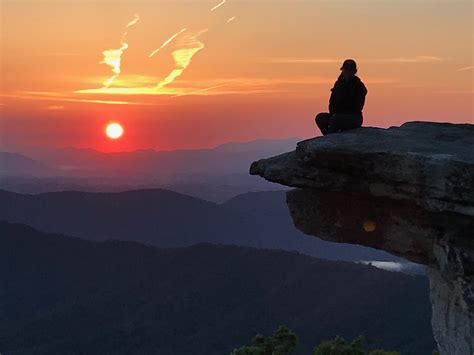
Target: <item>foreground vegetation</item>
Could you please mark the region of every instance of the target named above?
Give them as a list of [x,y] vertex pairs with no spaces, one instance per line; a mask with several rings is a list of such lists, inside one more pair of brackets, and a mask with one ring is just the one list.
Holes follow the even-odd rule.
[[[251,344],[234,350],[230,355],[287,355],[298,344],[298,336],[286,327],[281,326],[270,336],[266,337],[260,334],[255,336]],[[378,349],[374,350],[366,350],[364,344],[364,338],[360,336],[350,342],[346,341],[343,337],[338,337],[329,341],[324,341],[314,348],[313,355],[400,355],[397,352]]]

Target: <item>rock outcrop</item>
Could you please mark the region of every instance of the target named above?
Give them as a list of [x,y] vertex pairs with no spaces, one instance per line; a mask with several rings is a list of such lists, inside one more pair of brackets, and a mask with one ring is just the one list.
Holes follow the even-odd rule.
[[388,129],[364,128],[306,140],[298,143],[295,151],[254,162],[250,168],[250,174],[261,176],[270,181],[297,188],[287,192],[287,203],[296,227],[306,233],[329,241],[358,244],[380,249],[427,266],[433,310],[432,323],[434,335],[442,355],[474,355],[474,125],[422,122],[408,122],[399,127],[392,127]]

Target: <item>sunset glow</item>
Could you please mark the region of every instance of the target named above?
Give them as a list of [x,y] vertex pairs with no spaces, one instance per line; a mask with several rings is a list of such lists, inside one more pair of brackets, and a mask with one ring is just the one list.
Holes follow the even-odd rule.
[[[468,0],[452,1],[308,1],[281,0],[276,2],[231,0],[187,1],[123,1],[116,3],[110,0],[79,1],[75,0],[5,0],[2,4],[2,51],[0,112],[2,117],[0,143],[5,150],[42,145],[57,147],[70,146],[112,150],[205,148],[231,141],[243,141],[261,138],[311,137],[320,134],[314,123],[315,114],[327,109],[330,89],[339,75],[342,61],[347,58],[356,59],[359,68],[358,75],[368,87],[364,116],[364,126],[386,127],[412,120],[454,122],[473,122],[473,111],[472,2]],[[122,145],[103,147],[101,137],[94,138],[103,117],[118,116],[133,132]]]

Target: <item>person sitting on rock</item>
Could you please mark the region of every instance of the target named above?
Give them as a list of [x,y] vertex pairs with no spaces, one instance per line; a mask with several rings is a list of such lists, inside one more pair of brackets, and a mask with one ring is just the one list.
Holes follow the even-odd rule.
[[315,118],[316,123],[323,135],[361,127],[363,120],[362,111],[365,101],[365,97],[367,93],[367,89],[359,77],[355,75],[357,72],[357,66],[355,61],[351,59],[346,59],[340,69],[342,71],[331,90],[331,95],[329,101],[329,112],[319,112]]

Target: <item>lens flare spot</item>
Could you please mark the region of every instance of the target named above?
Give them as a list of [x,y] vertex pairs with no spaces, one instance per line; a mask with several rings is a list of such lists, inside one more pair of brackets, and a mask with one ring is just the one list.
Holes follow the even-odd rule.
[[369,232],[374,232],[376,229],[376,222],[371,220],[368,220],[363,223],[363,227],[364,231]]
[[106,127],[105,132],[108,137],[112,139],[117,139],[121,137],[123,135],[124,131],[122,126],[118,123],[114,123],[116,122],[112,123],[109,123]]

